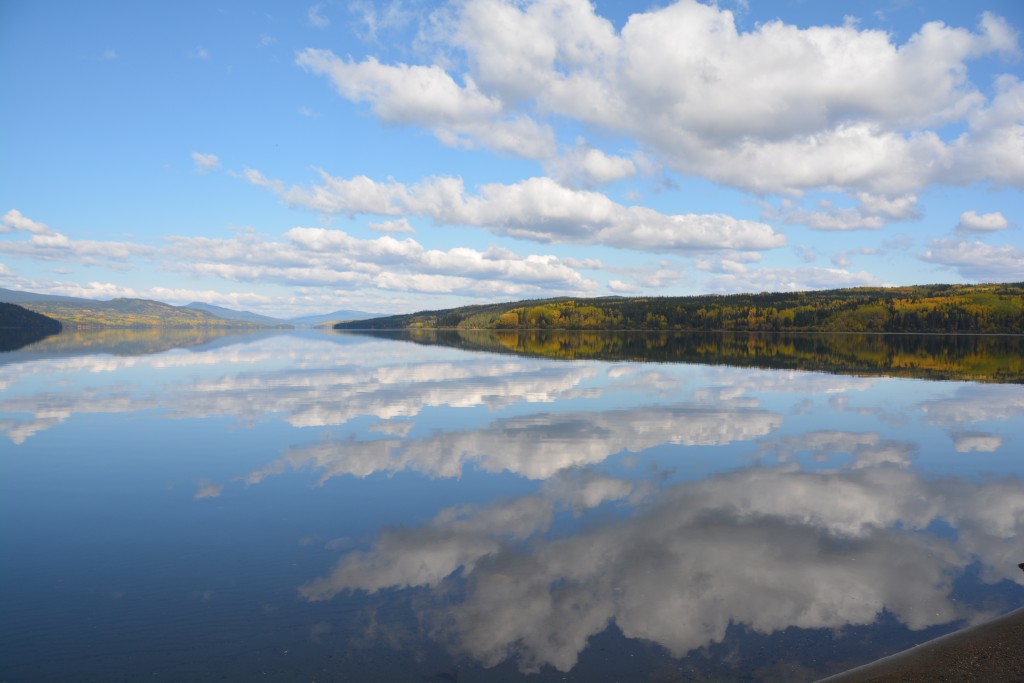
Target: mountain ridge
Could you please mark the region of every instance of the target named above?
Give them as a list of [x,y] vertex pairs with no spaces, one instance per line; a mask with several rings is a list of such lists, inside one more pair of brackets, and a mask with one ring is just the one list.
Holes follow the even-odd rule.
[[242,320],[230,320],[218,317],[208,312],[140,298],[117,298],[105,301],[73,297],[50,295],[0,288],[0,302],[16,304],[24,308],[57,320],[66,328],[110,327],[131,328],[157,327],[176,328],[210,327],[215,328],[256,328],[261,326]]
[[222,319],[249,322],[268,327],[288,328],[293,326],[288,321],[247,311],[242,311],[197,301],[193,301],[183,307],[207,312]]

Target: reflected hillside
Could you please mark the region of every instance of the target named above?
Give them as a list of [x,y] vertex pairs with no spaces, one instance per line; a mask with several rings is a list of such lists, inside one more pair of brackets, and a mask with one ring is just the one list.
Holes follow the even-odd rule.
[[509,331],[469,330],[404,330],[396,332],[360,332],[356,333],[404,340],[421,344],[441,345],[470,350],[517,354],[567,360],[582,359],[652,362],[690,363],[830,372],[840,374],[871,375],[1010,383],[1024,383],[1024,337],[995,335],[816,334],[635,332],[627,333],[551,330]]
[[56,334],[55,332],[38,329],[0,329],[0,352],[9,352],[18,350],[41,341]]
[[203,346],[222,339],[252,337],[252,332],[218,328],[184,328],[178,329],[144,328],[135,329],[119,328],[93,329],[66,330],[57,335],[38,337],[19,347],[19,355],[0,359],[0,363],[50,357],[62,357],[71,355],[106,354],[121,356],[137,356],[159,353],[173,349]]

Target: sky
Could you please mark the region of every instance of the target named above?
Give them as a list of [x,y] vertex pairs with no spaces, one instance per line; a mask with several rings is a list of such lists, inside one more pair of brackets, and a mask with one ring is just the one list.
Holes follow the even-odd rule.
[[142,297],[178,305],[197,301],[284,317],[352,309],[381,314],[552,296],[683,295],[921,284],[1024,281],[1024,4],[1016,0],[965,2],[746,0],[651,2],[564,0],[379,0],[173,2],[0,0],[0,287],[89,298]]

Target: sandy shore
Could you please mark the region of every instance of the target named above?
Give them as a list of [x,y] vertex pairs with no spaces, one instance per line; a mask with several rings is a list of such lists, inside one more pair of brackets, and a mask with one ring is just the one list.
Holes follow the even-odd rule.
[[975,681],[989,683],[999,683],[1007,681],[1024,681],[1024,607],[988,622],[945,635],[902,652],[824,679],[818,683],[903,682],[954,682]]

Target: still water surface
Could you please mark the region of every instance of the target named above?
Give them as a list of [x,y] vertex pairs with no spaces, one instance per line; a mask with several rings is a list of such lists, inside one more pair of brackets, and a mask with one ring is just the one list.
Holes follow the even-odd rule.
[[593,340],[462,341],[299,332],[227,337],[117,333],[54,337],[0,357],[0,681],[591,681],[814,680],[1024,605],[1024,385],[976,368],[1020,361],[1020,340],[998,341],[999,353],[967,345],[971,382],[947,370],[959,360],[912,353],[946,374],[871,371],[863,366],[767,362],[778,350],[753,349],[757,362],[724,361],[671,354],[681,342],[614,342],[611,347],[658,347],[658,353],[593,353]]

